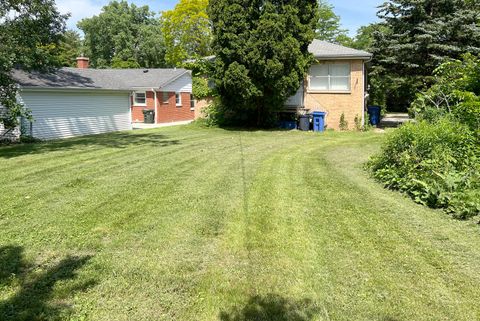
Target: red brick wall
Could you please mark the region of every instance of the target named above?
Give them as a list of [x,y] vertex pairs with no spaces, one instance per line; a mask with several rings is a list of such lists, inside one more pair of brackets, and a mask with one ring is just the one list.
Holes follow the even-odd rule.
[[157,123],[165,123],[169,122],[180,121],[193,120],[195,116],[195,112],[190,107],[190,93],[181,93],[182,106],[176,106],[175,93],[173,92],[169,92],[168,103],[163,103],[163,93],[158,91],[157,95],[158,101],[158,107],[156,117]]
[[132,118],[132,122],[144,122],[143,109],[155,109],[154,93],[151,91],[147,91],[146,94],[146,106],[135,106],[134,103],[134,99],[133,94],[131,98],[132,104],[132,114],[131,112]]
[[[195,117],[195,111],[190,109],[190,93],[181,93],[182,106],[176,106],[175,93],[170,91],[168,94],[168,103],[163,102],[163,92],[157,92],[157,97],[158,103],[157,108],[156,119],[157,123],[165,123],[179,121],[193,120]],[[132,122],[144,122],[143,109],[150,109],[155,110],[155,106],[154,93],[151,91],[147,91],[146,96],[146,106],[135,106],[133,96],[132,99]]]

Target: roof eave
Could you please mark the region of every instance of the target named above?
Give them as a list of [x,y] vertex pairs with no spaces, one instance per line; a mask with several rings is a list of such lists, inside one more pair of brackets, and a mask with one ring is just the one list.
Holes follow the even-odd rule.
[[372,59],[372,55],[314,55],[314,59],[325,60],[368,60]]
[[20,91],[26,90],[31,91],[102,91],[107,92],[105,91],[113,92],[111,91],[120,92],[129,92],[133,90],[131,89],[119,88],[96,88],[92,87],[88,88],[82,87],[55,87],[33,86],[24,86],[20,85]]
[[175,76],[161,84],[158,88],[159,89],[160,89],[173,82],[181,77],[187,73],[191,73],[191,71],[184,69],[184,71]]

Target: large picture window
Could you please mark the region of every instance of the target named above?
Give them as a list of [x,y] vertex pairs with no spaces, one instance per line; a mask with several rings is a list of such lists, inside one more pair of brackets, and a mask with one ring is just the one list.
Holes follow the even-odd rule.
[[312,65],[309,72],[309,91],[325,91],[350,92],[350,77],[351,69],[350,64],[319,64],[315,65]]

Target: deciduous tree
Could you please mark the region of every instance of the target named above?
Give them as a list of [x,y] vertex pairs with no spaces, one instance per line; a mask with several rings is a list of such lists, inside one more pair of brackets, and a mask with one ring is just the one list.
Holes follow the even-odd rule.
[[315,38],[321,40],[338,43],[345,45],[351,45],[352,40],[347,34],[347,30],[341,28],[340,16],[337,15],[334,11],[334,7],[326,0],[318,0],[318,21],[316,27],[316,33]]
[[27,113],[16,101],[17,87],[10,75],[11,70],[18,66],[27,70],[32,69],[45,69],[59,64],[58,57],[56,50],[65,28],[65,21],[68,16],[59,13],[53,0],[1,0],[0,5],[0,105],[7,111],[0,114],[0,121],[7,128],[17,125],[19,117]]
[[78,27],[85,33],[85,54],[89,56],[93,67],[130,67],[134,66],[149,67],[162,67],[164,64],[164,52],[163,39],[159,19],[155,17],[154,13],[150,11],[148,6],[137,6],[126,1],[113,1],[103,7],[102,11],[99,15],[84,19],[79,22]]
[[211,43],[212,39],[211,26],[207,13],[208,0],[180,0],[173,10],[163,12],[162,17],[162,28],[165,39],[166,49],[166,54],[165,58],[168,64],[174,66],[178,66],[185,60],[189,58],[199,58],[207,56],[211,54]]
[[62,36],[61,40],[58,46],[58,58],[62,66],[69,67],[74,67],[76,64],[76,57],[82,54],[82,40],[79,33],[73,30],[67,30]]

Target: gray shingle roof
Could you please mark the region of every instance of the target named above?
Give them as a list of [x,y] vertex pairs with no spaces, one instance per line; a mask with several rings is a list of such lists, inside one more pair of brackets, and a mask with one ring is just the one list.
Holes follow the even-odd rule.
[[160,88],[170,83],[189,71],[185,69],[89,69],[67,68],[61,68],[51,72],[28,72],[21,70],[15,70],[12,74],[15,81],[22,87],[47,88],[103,89],[120,90],[131,90],[137,88]]
[[353,49],[336,44],[331,43],[315,39],[309,46],[309,52],[313,54],[315,58],[357,58],[368,59],[372,57],[372,54],[365,51]]

